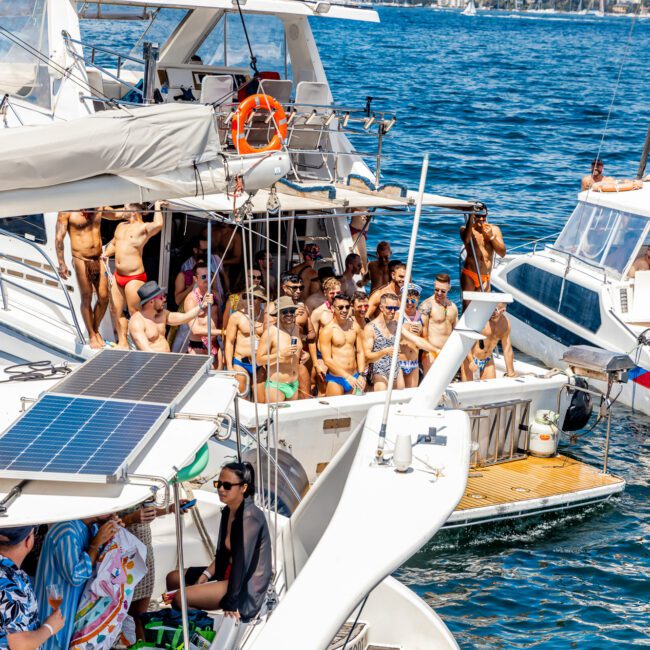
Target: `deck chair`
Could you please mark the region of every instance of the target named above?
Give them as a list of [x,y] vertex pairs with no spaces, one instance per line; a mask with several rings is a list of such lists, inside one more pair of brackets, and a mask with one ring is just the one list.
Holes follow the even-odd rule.
[[[326,107],[331,105],[328,83],[320,82],[302,82],[298,83],[296,88],[295,105],[298,116],[293,120],[289,132],[289,148],[300,151],[293,157],[295,171],[301,177],[321,180],[328,179],[331,183],[334,179],[335,156],[326,152],[331,150],[330,138],[326,131],[325,121],[330,113]],[[305,150],[315,152],[306,154]]]
[[217,106],[234,102],[234,81],[232,75],[207,75],[203,77],[200,96],[200,103],[216,103]]

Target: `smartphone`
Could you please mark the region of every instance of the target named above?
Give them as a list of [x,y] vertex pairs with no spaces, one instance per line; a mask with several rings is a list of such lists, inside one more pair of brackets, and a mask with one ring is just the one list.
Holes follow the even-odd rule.
[[298,340],[298,338],[296,337],[292,337],[291,340],[291,345],[293,346],[297,346]]
[[197,500],[196,499],[192,499],[192,500],[180,505],[180,510],[183,511],[188,509],[196,505]]

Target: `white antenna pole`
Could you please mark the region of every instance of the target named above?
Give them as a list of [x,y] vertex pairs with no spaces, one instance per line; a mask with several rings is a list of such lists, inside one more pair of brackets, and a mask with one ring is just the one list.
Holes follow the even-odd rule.
[[427,173],[428,169],[429,157],[428,152],[424,157],[422,165],[417,201],[414,215],[406,269],[405,279],[402,292],[394,345],[385,403],[383,413],[376,456],[378,460],[382,458],[386,435],[386,428],[395,377],[396,376],[401,336],[408,292],[408,285],[411,281],[412,269],[419,227],[419,223],[421,214]]

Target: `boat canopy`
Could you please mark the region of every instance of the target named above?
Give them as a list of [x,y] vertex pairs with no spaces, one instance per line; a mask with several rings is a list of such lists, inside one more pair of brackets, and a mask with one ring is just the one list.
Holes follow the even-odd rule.
[[122,175],[132,180],[164,174],[217,159],[221,149],[212,107],[204,105],[167,104],[112,111],[105,111],[72,121],[45,125],[6,129],[0,132],[0,165],[3,170],[0,180],[0,191],[46,187],[94,177],[103,174]]
[[[379,23],[380,19],[375,10],[352,6],[347,4],[340,4],[334,1],[262,0],[241,0],[242,13],[258,13],[315,17],[326,17]],[[129,6],[144,8],[212,9],[233,10],[237,5],[231,0],[111,0],[107,2],[100,0],[91,0],[79,4],[83,6],[87,4]]]
[[643,244],[650,228],[650,218],[616,207],[596,204],[591,200],[595,193],[589,195],[590,202],[580,201],[565,226],[552,248],[558,251],[569,254],[591,265],[622,276],[629,266],[635,259],[639,249]]

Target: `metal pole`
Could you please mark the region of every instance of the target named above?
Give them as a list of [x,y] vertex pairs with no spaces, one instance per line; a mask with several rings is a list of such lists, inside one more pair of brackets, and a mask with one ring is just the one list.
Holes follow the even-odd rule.
[[645,173],[648,156],[650,152],[650,127],[648,127],[643,149],[637,173],[637,179],[641,180]]
[[179,575],[179,589],[181,596],[181,608],[184,649],[190,649],[186,593],[186,589],[184,573],[183,542],[183,528],[182,524],[180,506],[179,484],[176,480],[173,484],[174,508],[176,532],[177,552],[177,560]]
[[376,458],[380,459],[383,455],[383,450],[385,442],[387,422],[395,377],[397,370],[400,343],[407,297],[408,293],[407,287],[411,280],[413,263],[416,246],[424,192],[429,161],[429,156],[427,152],[423,160],[418,194],[414,216],[408,254],[405,278],[402,293],[395,336],[395,340],[388,382],[387,392],[379,435],[378,447],[376,453]]
[[[212,254],[212,221],[208,219],[207,224],[207,278],[208,280],[207,293],[212,293],[212,276],[211,272]],[[211,323],[212,305],[209,303],[207,313],[207,323],[208,355],[211,359],[210,366],[213,362],[212,357],[212,338],[211,334],[212,332]]]
[[238,462],[241,463],[242,461],[241,433],[240,428],[239,400],[239,398],[236,394],[234,401],[235,426],[236,430],[236,434],[237,454]]
[[144,42],[143,47],[143,58],[145,62],[144,73],[143,104],[152,103],[153,99],[156,80],[157,63],[159,55],[159,45],[149,42]]
[[382,148],[382,141],[384,133],[384,125],[382,121],[379,126],[378,140],[378,144],[376,158],[376,168],[375,185],[378,187],[380,183],[381,156]]

